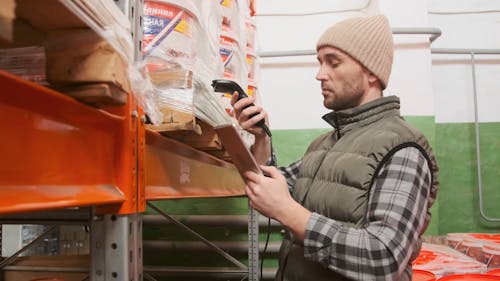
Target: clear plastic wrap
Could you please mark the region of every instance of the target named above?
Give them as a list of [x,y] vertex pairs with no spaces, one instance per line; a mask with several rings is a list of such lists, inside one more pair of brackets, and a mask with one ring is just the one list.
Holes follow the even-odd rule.
[[131,36],[131,25],[128,19],[120,10],[116,4],[112,1],[90,0],[83,1],[81,0],[60,0],[60,2],[66,6],[70,10],[82,20],[93,30],[100,36],[108,41],[108,42],[123,58],[127,63],[132,64],[134,57],[134,45]]
[[247,86],[248,80],[248,67],[246,59],[246,53],[240,42],[234,35],[228,32],[222,32],[220,36],[220,53],[221,57],[224,67],[224,78],[228,79],[233,80],[239,84],[244,90]]
[[45,45],[47,62],[47,80],[53,85],[64,85],[86,83],[105,82],[112,83],[127,92],[130,90],[127,71],[130,62],[126,61],[115,48],[111,45],[109,40],[104,39],[92,30],[87,28],[80,29],[58,30],[48,32]]
[[146,71],[145,62],[140,61],[131,66],[128,70],[129,80],[131,85],[132,91],[135,95],[137,99],[138,103],[144,110],[153,124],[158,124],[162,123],[163,117],[158,106],[156,102],[157,98],[157,93],[153,84]]
[[13,48],[5,49],[0,49],[0,69],[3,69],[11,73],[19,76],[27,80],[40,84],[45,85],[47,84],[46,77],[46,69],[45,48],[42,46],[34,46],[30,47]]
[[413,268],[416,269],[429,271],[435,274],[439,278],[443,276],[454,274],[473,273],[485,273],[487,270],[486,264],[478,261],[456,250],[446,246],[433,244],[423,243],[419,256],[413,261]]
[[146,104],[145,108],[153,124],[157,125],[168,121],[157,117],[161,115],[162,108],[168,108],[192,114],[209,123],[210,106],[207,100],[216,99],[210,85],[212,80],[222,77],[223,67],[219,57],[218,38],[220,30],[213,28],[221,18],[220,8],[217,4],[210,1],[198,1],[197,6],[192,1],[161,0],[163,1],[144,1],[144,22],[143,26],[144,34],[142,45],[143,63],[138,66],[139,70],[143,66],[144,77],[150,77],[151,82],[144,82],[147,87],[139,86],[137,90],[141,95]]

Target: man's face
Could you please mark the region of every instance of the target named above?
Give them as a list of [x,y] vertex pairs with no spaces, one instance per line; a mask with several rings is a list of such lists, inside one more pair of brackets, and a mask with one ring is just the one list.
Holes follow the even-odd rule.
[[317,56],[320,66],[316,79],[321,82],[322,94],[324,98],[323,102],[325,107],[336,111],[355,107],[362,104],[368,87],[368,78],[370,75],[369,71],[358,62],[347,54],[336,48],[329,46],[319,48]]

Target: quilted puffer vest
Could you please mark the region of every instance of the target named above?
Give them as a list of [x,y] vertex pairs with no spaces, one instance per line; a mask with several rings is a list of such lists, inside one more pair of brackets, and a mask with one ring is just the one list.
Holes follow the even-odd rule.
[[[358,228],[362,227],[365,222],[370,188],[377,174],[386,161],[395,152],[403,147],[412,146],[420,149],[426,158],[432,172],[433,181],[428,205],[425,229],[430,219],[429,209],[432,205],[436,197],[438,185],[437,176],[437,166],[434,155],[425,137],[417,130],[404,121],[399,112],[399,98],[394,96],[381,98],[355,108],[330,113],[322,117],[336,129],[320,136],[313,141],[304,155],[293,194],[294,199],[311,211],[318,213],[342,223],[347,226]],[[284,268],[285,276],[284,280],[349,280],[344,277],[316,263],[305,259],[302,246],[294,243],[286,238],[283,243],[280,252],[280,268],[276,280],[280,280]],[[402,280],[408,279],[411,274],[411,268],[409,264]],[[282,267],[286,258],[286,268]]]

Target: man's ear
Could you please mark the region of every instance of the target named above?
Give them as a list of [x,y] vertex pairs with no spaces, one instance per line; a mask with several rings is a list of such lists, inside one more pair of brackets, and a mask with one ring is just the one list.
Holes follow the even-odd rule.
[[375,86],[373,85],[375,85],[381,89],[383,89],[382,84],[380,80],[377,76],[370,72],[368,77],[368,81],[369,85]]
[[368,80],[370,84],[372,84],[378,82],[379,82],[379,81],[378,77],[374,75],[374,74],[370,72],[369,75]]

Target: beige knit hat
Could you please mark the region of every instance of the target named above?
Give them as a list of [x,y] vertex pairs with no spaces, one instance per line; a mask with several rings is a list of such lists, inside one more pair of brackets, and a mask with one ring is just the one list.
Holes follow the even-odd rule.
[[393,45],[392,32],[386,17],[382,15],[347,19],[342,21],[327,29],[319,39],[317,43],[317,50],[324,46],[332,46],[341,50],[347,53],[363,65],[376,76],[378,77],[382,84],[384,90],[387,85],[391,71],[393,60]]

